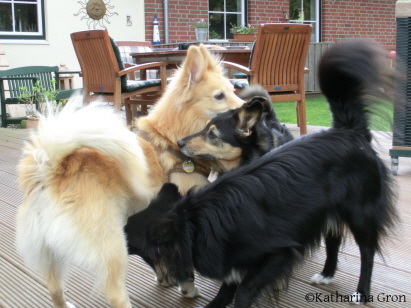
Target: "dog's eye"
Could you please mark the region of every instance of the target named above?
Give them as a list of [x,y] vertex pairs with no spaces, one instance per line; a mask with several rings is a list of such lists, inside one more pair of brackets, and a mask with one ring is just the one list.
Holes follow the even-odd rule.
[[214,98],[217,100],[223,100],[225,98],[225,94],[222,92],[219,93],[214,96]]

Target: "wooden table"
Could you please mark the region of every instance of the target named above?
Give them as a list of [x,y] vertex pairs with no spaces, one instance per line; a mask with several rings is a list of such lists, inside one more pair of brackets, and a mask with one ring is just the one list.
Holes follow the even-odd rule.
[[[159,51],[153,50],[152,52],[132,53],[130,55],[134,60],[135,64],[140,64],[150,62],[163,61],[168,62],[167,68],[170,69],[176,68],[184,60],[188,50],[163,50]],[[222,60],[232,62],[248,67],[251,53],[251,49],[228,49],[224,50],[216,49],[210,49],[211,52],[220,55]]]

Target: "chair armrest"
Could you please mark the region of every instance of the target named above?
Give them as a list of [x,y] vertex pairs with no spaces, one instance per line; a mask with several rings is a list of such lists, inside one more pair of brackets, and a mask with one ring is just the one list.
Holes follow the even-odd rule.
[[123,62],[123,65],[126,67],[124,68],[128,68],[137,65],[135,63]]
[[238,71],[244,73],[249,76],[254,75],[254,72],[248,68],[244,66],[240,65],[236,63],[224,61],[220,61],[220,63],[223,67],[237,70]]
[[116,77],[120,77],[124,75],[132,73],[139,70],[143,70],[153,68],[163,68],[165,71],[167,63],[168,62],[149,62],[151,63],[147,63],[135,65],[129,67],[116,73]]

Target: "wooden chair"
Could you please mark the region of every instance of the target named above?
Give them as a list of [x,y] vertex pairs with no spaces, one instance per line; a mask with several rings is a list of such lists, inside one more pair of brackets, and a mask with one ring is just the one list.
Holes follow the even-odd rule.
[[[117,41],[115,42],[119,49],[121,59],[126,69],[127,68],[136,65],[133,59],[130,54],[136,52],[152,52],[152,46],[151,42],[145,41]],[[159,70],[147,70],[143,69],[145,70],[140,70],[133,73],[128,74],[128,80],[140,80],[159,79]],[[148,113],[148,107],[149,103],[145,104],[140,104],[140,112],[143,116]],[[149,102],[150,100],[150,93],[142,94],[140,98],[145,99]],[[132,107],[132,113],[133,115],[137,114],[137,105],[133,104]]]
[[[122,101],[125,104],[127,125],[131,125],[133,116],[131,108],[132,104],[143,106],[153,104],[164,91],[167,83],[166,76],[166,62],[155,62],[132,66],[125,68],[121,58],[119,50],[116,44],[109,36],[107,30],[90,30],[80,32],[72,33],[71,37],[76,54],[81,68],[83,80],[83,89],[84,101],[88,103],[97,100],[109,102],[113,102],[115,110],[120,110]],[[159,69],[160,75],[160,79],[144,80],[127,80],[127,75],[139,71],[154,68]]]
[[[311,37],[312,29],[311,25],[301,24],[282,23],[278,24],[261,24],[258,28],[257,37],[250,60],[249,68],[234,63],[222,61],[222,64],[227,68],[236,70],[247,75],[248,79],[248,84],[260,84],[269,92],[272,102],[281,102],[296,101],[297,122],[300,128],[301,135],[306,134],[306,117],[305,96],[304,73],[306,72],[305,65]],[[234,81],[235,88],[240,88],[244,87],[244,83],[240,81]]]

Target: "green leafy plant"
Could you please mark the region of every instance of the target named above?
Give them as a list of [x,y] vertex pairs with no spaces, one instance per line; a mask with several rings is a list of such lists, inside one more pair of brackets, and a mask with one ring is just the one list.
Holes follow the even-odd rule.
[[209,33],[209,39],[220,39],[223,37],[214,30],[211,30]]
[[245,25],[237,26],[233,24],[231,24],[233,32],[233,33],[238,34],[252,34],[256,33],[257,29],[249,24],[246,27]]
[[47,112],[50,106],[55,109],[58,108],[58,104],[56,100],[57,92],[54,86],[56,82],[55,80],[51,80],[51,85],[50,90],[48,90],[42,86],[37,79],[31,90],[26,87],[20,87],[21,93],[19,97],[19,104],[24,104],[26,112],[27,117],[32,118],[38,118],[38,112],[43,114]]
[[197,21],[193,20],[193,27],[196,28],[208,28],[209,24],[207,23],[205,19],[201,19]]

